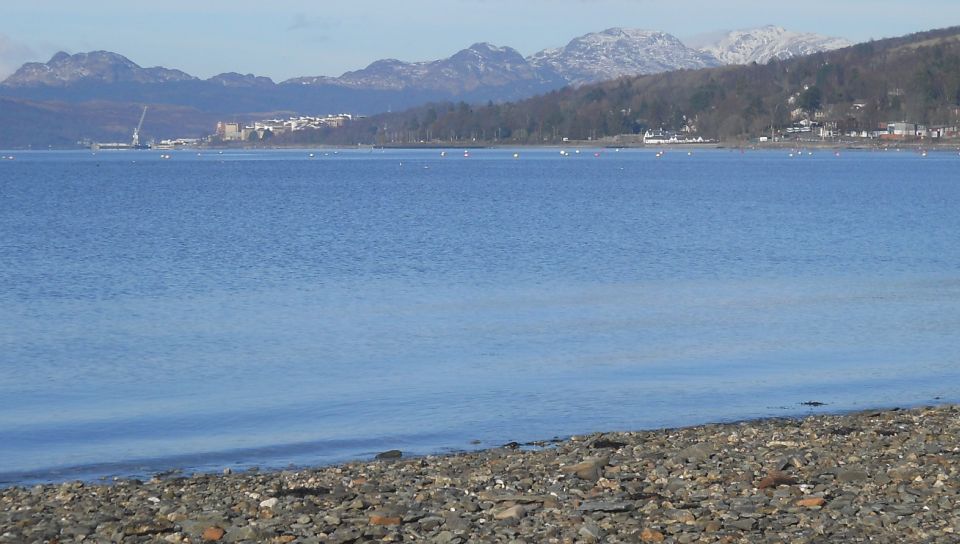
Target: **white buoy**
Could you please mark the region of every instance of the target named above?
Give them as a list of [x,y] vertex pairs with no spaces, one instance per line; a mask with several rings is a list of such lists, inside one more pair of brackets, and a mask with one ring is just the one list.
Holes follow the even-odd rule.
[[513,158],[516,159],[518,159],[520,156],[520,154],[516,152],[513,154]]

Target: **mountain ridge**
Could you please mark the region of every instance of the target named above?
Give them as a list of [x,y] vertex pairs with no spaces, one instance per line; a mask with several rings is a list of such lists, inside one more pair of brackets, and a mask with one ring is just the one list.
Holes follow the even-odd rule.
[[99,50],[71,55],[62,51],[55,53],[47,63],[34,62],[26,63],[13,74],[0,83],[4,86],[68,86],[79,82],[122,83],[128,82],[147,83],[159,83],[195,80],[196,78],[179,70],[160,67],[143,68],[123,55],[107,51]]
[[[371,115],[386,111],[397,111],[433,102],[506,103],[552,92],[570,85],[577,86],[618,77],[719,65],[720,61],[664,32],[616,27],[574,38],[563,47],[543,50],[526,57],[513,48],[478,42],[443,59],[413,62],[385,58],[336,77],[320,76],[293,78],[278,82],[264,76],[226,72],[203,80],[174,68],[142,67],[121,54],[104,51],[70,54],[60,51],[45,63],[29,62],[0,83],[0,96],[31,103],[9,102],[7,112],[0,112],[0,119],[14,120],[15,133],[8,141],[37,145],[52,131],[43,112],[56,111],[65,127],[59,142],[78,134],[94,139],[118,137],[117,120],[149,103],[151,107],[144,133],[159,137],[197,136],[196,124],[183,124],[184,111],[195,111],[198,119],[255,119],[269,112],[310,115],[348,112],[357,115]],[[191,127],[188,134],[175,134],[176,126]],[[151,134],[152,127],[162,127],[162,132]],[[50,108],[39,107],[40,103],[50,103]],[[66,109],[53,104],[69,104]],[[136,114],[128,123],[136,124]]]
[[612,27],[600,32],[591,33],[575,38],[563,47],[543,50],[527,58],[532,65],[554,70],[570,84],[578,85],[625,76],[664,72],[679,69],[696,69],[719,65],[719,61],[712,56],[688,47],[674,36],[661,31]]
[[430,61],[407,62],[396,59],[380,59],[359,70],[349,71],[338,77],[322,76],[299,77],[286,80],[280,84],[297,84],[302,85],[329,84],[347,87],[386,90],[400,90],[412,88],[422,88],[448,91],[458,93],[474,90],[484,85],[501,86],[522,82],[535,87],[539,84],[551,85],[558,82],[533,70],[519,52],[509,47],[500,47],[484,42],[479,42],[459,51],[447,58]]
[[363,68],[346,72],[339,76],[303,76],[276,82],[266,77],[228,72],[203,80],[179,70],[161,67],[143,68],[121,54],[105,51],[72,54],[58,52],[46,63],[28,62],[0,83],[0,88],[59,87],[90,83],[111,84],[127,83],[160,84],[193,81],[213,82],[225,87],[285,85],[331,85],[353,89],[380,90],[422,89],[444,91],[456,96],[483,87],[507,87],[517,84],[538,92],[569,84],[580,85],[619,77],[751,62],[764,62],[770,58],[780,59],[850,45],[843,39],[790,31],[770,25],[756,29],[730,32],[716,43],[699,48],[689,47],[673,35],[661,31],[614,27],[576,37],[562,47],[544,49],[526,57],[513,48],[484,42],[476,43],[445,58],[427,61],[408,62],[395,59],[380,59]]

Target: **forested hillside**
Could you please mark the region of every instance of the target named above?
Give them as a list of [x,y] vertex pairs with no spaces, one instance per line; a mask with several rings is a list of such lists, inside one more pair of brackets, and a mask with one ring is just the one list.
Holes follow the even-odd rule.
[[276,142],[348,144],[391,144],[477,142],[530,144],[592,139],[640,133],[651,127],[682,131],[712,139],[741,140],[781,129],[803,118],[833,123],[842,130],[870,130],[887,121],[960,125],[960,26],[896,38],[859,44],[843,49],[764,64],[680,71],[621,79],[577,88],[569,87],[521,102],[472,107],[464,103],[433,104],[399,113],[381,115],[357,121],[342,129],[283,135]]

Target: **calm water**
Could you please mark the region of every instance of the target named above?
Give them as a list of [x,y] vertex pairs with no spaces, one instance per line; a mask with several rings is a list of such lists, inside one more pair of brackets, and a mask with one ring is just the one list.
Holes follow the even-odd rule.
[[556,150],[483,152],[365,151],[320,152],[174,152],[172,160],[159,160],[160,152],[31,152],[0,163],[0,483],[146,474],[178,466],[190,470],[318,464],[365,457],[388,448],[426,454],[603,430],[624,430],[805,413],[804,401],[828,402],[828,411],[960,400],[960,157],[955,153],[818,153],[800,158],[778,152],[671,151],[658,160],[652,151],[586,151],[563,159]]

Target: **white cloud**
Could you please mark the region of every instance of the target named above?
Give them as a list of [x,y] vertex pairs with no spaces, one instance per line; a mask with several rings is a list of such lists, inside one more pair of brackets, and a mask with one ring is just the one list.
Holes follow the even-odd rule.
[[28,46],[14,40],[3,34],[0,34],[0,80],[4,79],[17,70],[23,63],[35,60],[36,56],[35,52]]

